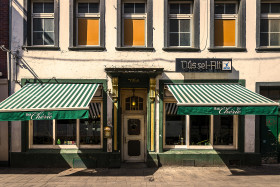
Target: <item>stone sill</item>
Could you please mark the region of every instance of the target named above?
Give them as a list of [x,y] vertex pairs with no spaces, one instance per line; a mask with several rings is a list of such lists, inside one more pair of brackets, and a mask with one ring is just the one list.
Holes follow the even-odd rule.
[[152,47],[116,47],[114,48],[118,51],[142,51],[149,52],[153,52],[156,50]]
[[161,49],[164,51],[169,52],[200,52],[200,48],[186,47],[165,47]]
[[68,49],[72,51],[84,51],[99,52],[106,51],[106,48],[104,47],[96,46],[93,46],[89,47],[69,47]]
[[246,48],[238,47],[211,47],[213,48],[209,48],[207,49],[211,52],[247,52],[247,49]]
[[22,49],[27,50],[54,50],[55,51],[60,50],[60,47],[56,46],[23,46]]

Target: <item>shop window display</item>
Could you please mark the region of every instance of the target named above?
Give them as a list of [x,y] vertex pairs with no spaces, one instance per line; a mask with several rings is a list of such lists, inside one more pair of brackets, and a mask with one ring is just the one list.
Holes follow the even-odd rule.
[[59,145],[76,145],[76,120],[57,120],[56,127],[56,144]]
[[51,120],[34,120],[33,123],[33,144],[40,145],[52,145],[53,143],[53,121]]
[[190,116],[190,145],[210,145],[210,116]]

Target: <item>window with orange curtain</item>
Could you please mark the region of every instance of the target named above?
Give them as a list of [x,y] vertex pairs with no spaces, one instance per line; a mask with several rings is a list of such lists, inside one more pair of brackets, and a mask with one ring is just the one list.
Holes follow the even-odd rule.
[[137,46],[145,46],[146,44],[146,4],[144,3],[123,3],[123,46],[132,46],[130,47]]
[[77,13],[76,15],[77,19],[76,25],[77,23],[77,44],[83,46],[87,45],[92,46],[99,46],[100,44],[100,20],[99,3],[93,2],[95,3],[83,2],[78,2],[77,7]]
[[222,3],[218,2],[220,3],[215,3],[215,11],[214,34],[214,45],[218,47],[229,47],[236,46],[237,32],[236,34],[237,28],[236,30],[237,16],[237,3]]

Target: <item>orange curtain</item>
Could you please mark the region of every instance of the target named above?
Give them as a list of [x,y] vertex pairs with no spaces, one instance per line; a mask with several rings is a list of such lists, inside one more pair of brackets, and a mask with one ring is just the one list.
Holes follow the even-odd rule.
[[215,46],[235,46],[235,39],[236,35],[235,34],[236,30],[235,27],[236,23],[235,20],[216,19],[215,22]]
[[99,19],[78,19],[78,45],[99,45]]
[[125,19],[124,22],[124,45],[127,46],[145,46],[145,20],[133,19]]

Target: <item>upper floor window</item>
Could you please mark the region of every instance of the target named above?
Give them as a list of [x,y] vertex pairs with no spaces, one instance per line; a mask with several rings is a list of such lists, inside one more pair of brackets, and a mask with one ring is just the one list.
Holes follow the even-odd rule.
[[84,2],[86,1],[79,2],[78,0],[77,4],[76,13],[76,21],[77,29],[76,27],[77,38],[76,36],[77,41],[76,42],[78,46],[99,46],[100,44],[100,13],[99,2]]
[[122,19],[123,25],[123,46],[127,46],[131,47],[136,46],[140,46],[145,47],[146,45],[146,20],[147,16],[146,11],[146,2],[124,2],[123,5]]
[[31,41],[32,39],[32,45],[39,46],[53,46],[55,41],[54,16],[54,2],[50,1],[33,1],[32,4],[32,11],[31,18],[32,26],[31,24],[32,30],[32,36]]
[[261,13],[260,32],[260,46],[280,46],[280,18],[279,20],[280,12],[280,3],[261,3]]
[[168,19],[169,23],[168,32],[169,34],[168,39],[168,43],[170,47],[177,46],[182,47],[191,46],[191,25],[192,17],[192,4],[190,3],[181,3],[169,1],[169,10]]
[[237,14],[238,10],[238,3],[236,2],[224,2],[216,1],[214,7],[215,5],[215,10],[214,8],[215,13],[214,18],[215,19],[214,24],[214,45],[217,47],[233,47],[237,46],[237,22],[238,18]]

